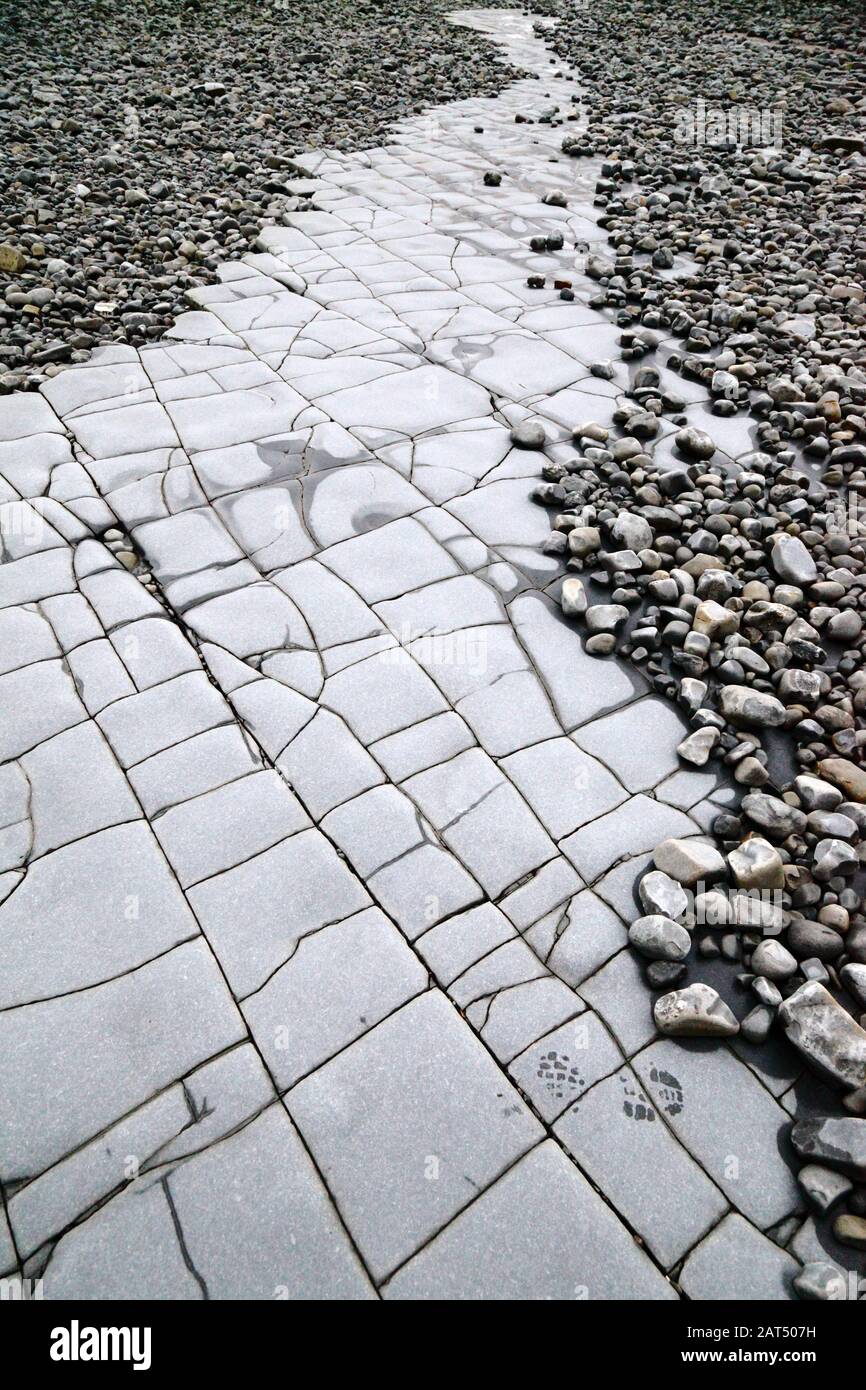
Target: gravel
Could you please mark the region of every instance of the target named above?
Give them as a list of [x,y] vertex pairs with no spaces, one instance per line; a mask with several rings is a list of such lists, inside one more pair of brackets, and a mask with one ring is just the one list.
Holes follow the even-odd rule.
[[[666,841],[638,892],[646,910],[662,910],[653,891],[661,870],[682,885],[688,904],[675,920],[697,937],[690,952],[661,917],[635,917],[629,936],[639,955],[676,960],[680,987],[656,1000],[653,1014],[660,1033],[728,1037],[755,1048],[783,1032],[816,1074],[829,1081],[817,1130],[795,1126],[794,1148],[866,1182],[862,1159],[838,1163],[827,1134],[840,1125],[851,1151],[866,1148],[866,771],[866,221],[866,54],[860,14],[836,0],[747,4],[732,0],[601,0],[577,9],[561,0],[539,0],[538,8],[559,21],[545,37],[579,74],[586,117],[564,138],[562,150],[596,170],[595,203],[609,243],[587,259],[590,301],[619,327],[619,367],[597,362],[591,372],[627,383],[609,427],[589,419],[574,428],[575,458],[545,465],[535,499],[551,509],[553,542],[543,548],[564,562],[563,614],[583,628],[587,653],[616,654],[642,669],[656,691],[678,702],[692,725],[678,752],[693,767],[716,766],[742,790],[742,803],[719,814],[712,825],[716,848],[693,841]],[[773,141],[683,141],[682,134],[711,108],[723,110],[728,132],[747,107],[766,117]],[[712,962],[727,964],[750,1003],[739,1018],[701,974]],[[860,1188],[834,1222],[836,1239],[858,1249],[865,1238]],[[815,1266],[800,1291],[802,1297],[831,1298],[827,1268]],[[701,385],[708,405],[689,410],[685,383]],[[735,416],[749,422],[752,449],[730,442],[748,437],[728,424]],[[659,960],[643,966],[651,989],[660,985]]]
[[387,6],[364,0],[104,0],[0,0],[4,58],[0,106],[0,391],[37,387],[62,364],[85,360],[92,347],[116,340],[138,345],[158,337],[185,306],[184,292],[211,279],[219,261],[249,251],[263,224],[281,222],[286,213],[309,204],[291,157],[310,147],[356,148],[380,143],[390,122],[434,103],[497,92],[514,75],[482,37],[447,22],[442,0],[394,0]]

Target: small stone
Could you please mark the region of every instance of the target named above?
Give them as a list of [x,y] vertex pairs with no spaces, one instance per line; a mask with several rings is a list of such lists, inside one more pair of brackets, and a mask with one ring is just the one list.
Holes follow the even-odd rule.
[[866,1218],[846,1213],[840,1213],[835,1219],[833,1225],[833,1232],[835,1237],[841,1244],[855,1249],[866,1250]]
[[815,1261],[807,1263],[794,1277],[793,1285],[800,1298],[809,1301],[845,1301],[848,1296],[848,1285],[846,1277],[840,1269],[825,1262]]
[[676,922],[680,921],[689,909],[689,897],[681,885],[666,873],[655,870],[643,875],[638,887],[638,893],[642,904],[647,913],[660,914]]
[[695,766],[704,766],[708,761],[720,738],[720,730],[709,726],[698,730],[687,736],[677,747],[678,755],[685,761]]
[[784,865],[779,853],[768,841],[758,836],[753,836],[745,841],[728,855],[728,866],[738,886],[747,889],[780,889],[784,887]]
[[582,582],[577,576],[570,576],[565,578],[562,584],[560,595],[561,610],[566,616],[573,617],[583,616],[586,612],[588,603],[585,587]]
[[510,432],[510,437],[513,444],[520,448],[539,450],[544,448],[546,441],[546,435],[544,427],[539,421],[524,420],[513,427]]
[[807,1164],[798,1173],[798,1181],[815,1209],[822,1213],[827,1211],[853,1190],[853,1184],[850,1179],[828,1167],[816,1164]]
[[779,941],[767,939],[759,944],[752,956],[751,967],[755,974],[773,981],[785,980],[797,972],[798,965],[797,960]]
[[816,1160],[861,1182],[866,1181],[866,1120],[855,1117],[839,1117],[816,1118],[795,1122],[791,1132],[791,1139],[795,1149],[801,1157]]
[[694,631],[708,636],[712,639],[733,634],[739,629],[739,615],[710,598],[701,602],[695,611],[693,622]]
[[762,1003],[775,1010],[782,1001],[782,996],[777,984],[763,977],[756,977],[751,983],[752,990]]
[[636,552],[650,547],[653,541],[653,534],[652,529],[646,519],[640,516],[626,512],[620,512],[611,528],[611,534],[613,538],[623,549],[632,550]]
[[629,938],[632,944],[642,955],[652,960],[683,961],[688,954],[691,946],[691,937],[685,928],[661,914],[650,914],[637,919],[629,929]]
[[769,774],[764,766],[756,757],[748,756],[737,763],[734,772],[735,780],[742,785],[757,787],[764,785],[769,779]]
[[687,975],[687,967],[684,963],[661,960],[657,960],[650,963],[646,972],[648,983],[653,990],[671,990]]
[[794,779],[794,788],[802,805],[808,813],[814,810],[834,810],[843,799],[841,792],[830,783],[808,775],[804,774]]
[[767,833],[783,838],[793,834],[801,834],[805,830],[807,821],[805,813],[798,808],[789,805],[780,798],[763,793],[756,792],[743,797],[742,810],[749,819]]
[[749,1012],[740,1024],[740,1035],[747,1041],[754,1044],[760,1044],[766,1041],[771,1029],[774,1017],[774,1010],[764,1005],[758,1005]]
[[692,426],[688,426],[678,431],[675,438],[676,445],[680,451],[695,459],[706,460],[712,458],[716,451],[716,447],[711,437],[707,433]]
[[600,604],[588,607],[585,614],[587,626],[592,633],[612,633],[628,619],[628,609],[622,605],[616,604]]
[[585,558],[599,550],[601,545],[601,537],[598,528],[589,526],[574,527],[568,534],[568,546],[570,554],[580,559]]
[[845,944],[843,938],[831,928],[821,923],[801,918],[794,918],[791,923],[788,933],[788,943],[791,950],[801,961],[815,959],[820,962],[835,960],[842,952]]
[[825,881],[838,875],[853,872],[859,866],[859,859],[856,849],[842,840],[832,838],[820,840],[814,847],[812,872],[815,879],[819,881]]
[[590,655],[603,656],[611,655],[616,648],[616,640],[613,634],[603,632],[594,634],[587,639],[585,649]]
[[738,1033],[739,1025],[734,1015],[715,990],[703,983],[698,982],[660,997],[653,1006],[654,1019],[660,1031],[664,1034],[672,1036],[732,1036]]
[[840,788],[847,799],[857,803],[866,803],[866,769],[858,767],[853,763],[843,758],[831,757],[820,760],[817,765],[817,770],[821,776]]
[[780,579],[798,585],[811,584],[818,576],[817,566],[812,556],[799,538],[785,535],[779,538],[774,545],[771,554],[771,562],[776,573]]
[[24,270],[27,264],[27,258],[24,252],[9,243],[1,243],[0,248],[0,271],[14,275]]
[[697,839],[684,839],[670,838],[661,843],[654,852],[653,861],[656,868],[686,887],[693,887],[702,880],[714,881],[728,876],[725,861],[715,846]]
[[736,727],[778,727],[785,722],[786,716],[785,706],[774,696],[740,685],[729,685],[722,687],[720,694],[720,707],[723,717]]

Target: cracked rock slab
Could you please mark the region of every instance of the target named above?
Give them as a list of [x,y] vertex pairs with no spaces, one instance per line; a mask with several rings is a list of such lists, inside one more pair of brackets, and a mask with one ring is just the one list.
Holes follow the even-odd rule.
[[294,1088],[286,1102],[352,1229],[373,1275],[381,1280],[440,1229],[541,1136],[540,1127],[479,1042],[462,1025],[458,1015],[444,996],[434,990],[411,1002],[348,1050]]

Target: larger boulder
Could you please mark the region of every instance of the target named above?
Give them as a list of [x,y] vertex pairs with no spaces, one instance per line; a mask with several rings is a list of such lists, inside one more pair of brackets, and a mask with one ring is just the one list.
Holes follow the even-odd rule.
[[808,981],[787,998],[779,1008],[778,1017],[788,1039],[815,1069],[828,1078],[852,1091],[866,1085],[866,1032],[819,981]]

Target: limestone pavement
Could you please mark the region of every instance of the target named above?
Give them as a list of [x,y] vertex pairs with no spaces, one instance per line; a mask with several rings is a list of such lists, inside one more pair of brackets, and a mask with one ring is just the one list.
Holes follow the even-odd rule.
[[[626,941],[635,881],[661,838],[703,834],[730,794],[710,776],[678,769],[679,715],[618,665],[589,659],[558,606],[559,564],[539,550],[550,522],[528,497],[542,457],[511,445],[511,426],[539,418],[556,459],[581,419],[608,423],[626,380],[591,377],[588,364],[613,352],[617,330],[586,304],[591,284],[574,266],[574,252],[532,254],[530,235],[600,243],[590,185],[575,190],[550,110],[570,111],[576,91],[523,17],[497,11],[462,17],[496,36],[529,76],[494,100],[464,101],[401,123],[388,145],[359,155],[313,154],[303,160],[315,208],[263,232],[260,251],[229,265],[158,345],[103,350],[41,389],[0,402],[0,653],[0,923],[4,960],[0,1022],[0,1274],[43,1275],[46,1298],[677,1298],[787,1298],[797,1262],[772,1239],[800,1204],[778,1144],[797,1070],[757,1065],[730,1047],[656,1039],[648,992]],[[527,274],[557,272],[574,283],[575,300],[526,287]],[[567,209],[541,201],[570,179]],[[508,170],[498,188],[482,183],[487,169]]]

